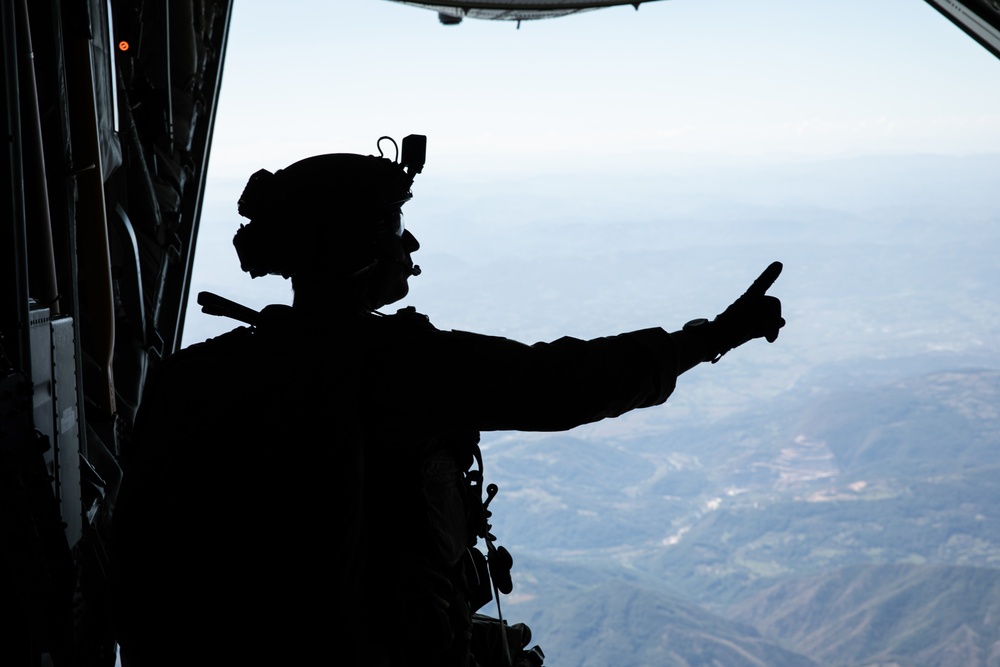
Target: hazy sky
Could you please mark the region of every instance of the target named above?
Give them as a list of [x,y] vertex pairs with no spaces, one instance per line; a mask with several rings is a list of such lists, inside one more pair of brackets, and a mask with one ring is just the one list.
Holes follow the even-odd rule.
[[435,13],[383,0],[291,1],[239,0],[234,11],[212,159],[212,174],[245,176],[259,165],[281,165],[317,151],[346,150],[370,153],[374,137],[419,132],[431,137],[434,161],[442,165],[464,157],[523,162],[526,155],[602,155],[624,152],[704,152],[757,155],[789,152],[811,154],[1000,151],[1000,62],[921,0],[671,0],[600,10],[558,19],[522,23],[467,20],[458,26],[440,26]]
[[[309,155],[328,152],[374,153],[377,136],[422,133],[429,137],[427,169],[419,179],[418,199],[448,183],[489,183],[500,175],[532,174],[553,179],[568,169],[624,172],[641,164],[686,166],[727,159],[748,165],[792,159],[916,153],[953,154],[1000,152],[1000,62],[922,0],[668,0],[522,24],[468,20],[457,26],[440,26],[435,13],[383,0],[238,0],[234,10],[196,263],[194,288],[232,292],[231,281],[259,292],[264,303],[288,288],[273,280],[264,291],[240,274],[229,242],[238,224],[234,203],[248,175],[262,167],[275,170]],[[406,210],[419,226],[423,204],[415,199]]]

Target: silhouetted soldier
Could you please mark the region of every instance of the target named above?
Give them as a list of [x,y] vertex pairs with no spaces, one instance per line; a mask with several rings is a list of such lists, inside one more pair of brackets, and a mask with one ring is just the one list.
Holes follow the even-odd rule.
[[[479,645],[490,623],[473,623],[472,613],[491,596],[484,559],[472,545],[487,532],[478,444],[481,430],[557,431],[666,401],[678,375],[757,337],[774,342],[783,324],[778,299],[764,294],[782,268],[774,262],[743,296],[712,321],[697,319],[671,334],[657,327],[588,341],[566,338],[530,346],[502,338],[437,329],[413,308],[382,316],[377,310],[406,296],[409,278],[420,273],[410,257],[420,246],[402,222],[401,209],[423,164],[423,137],[407,137],[400,161],[346,153],[307,158],[273,174],[262,170],[252,176],[239,202],[239,212],[250,220],[233,239],[244,270],[254,277],[275,273],[293,279],[294,306],[268,306],[245,327],[180,352],[162,365],[144,400],[134,435],[134,457],[127,467],[116,512],[114,555],[118,620],[124,655],[135,665],[282,660],[322,660],[340,665],[504,665],[496,650]],[[487,539],[494,579],[507,577],[507,553]],[[513,637],[515,660],[528,637]]]

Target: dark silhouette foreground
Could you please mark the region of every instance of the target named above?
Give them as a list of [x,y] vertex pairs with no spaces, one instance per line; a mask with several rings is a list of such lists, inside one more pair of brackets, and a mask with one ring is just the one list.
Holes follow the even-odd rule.
[[[294,306],[268,306],[246,326],[183,351],[163,363],[144,398],[115,515],[114,572],[117,620],[124,658],[135,667],[174,664],[294,664],[322,660],[327,664],[485,666],[511,664],[540,665],[540,654],[525,651],[531,634],[515,625],[504,648],[496,623],[472,616],[497,590],[509,592],[509,556],[491,541],[478,445],[480,430],[557,431],[661,403],[671,395],[678,375],[756,337],[774,342],[783,323],[778,300],[765,294],[782,267],[773,263],[741,298],[712,321],[696,320],[671,334],[657,327],[588,341],[566,338],[530,346],[502,338],[437,329],[413,308],[382,316],[377,310],[406,296],[418,242],[403,225],[400,209],[423,162],[423,137],[407,137],[400,161],[338,153],[308,158],[274,174],[261,170],[252,177],[240,201],[240,213],[251,220],[234,238],[243,268],[254,277],[274,273],[293,279]],[[487,545],[488,565],[476,543]]]

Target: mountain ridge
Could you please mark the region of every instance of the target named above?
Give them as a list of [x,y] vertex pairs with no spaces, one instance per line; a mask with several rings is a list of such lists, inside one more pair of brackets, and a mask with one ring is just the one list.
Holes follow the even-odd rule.
[[827,664],[860,664],[877,661],[906,660],[915,664],[984,667],[1000,659],[1000,569],[889,564],[850,566],[815,576],[783,581],[734,606],[728,617],[750,623],[766,635]]

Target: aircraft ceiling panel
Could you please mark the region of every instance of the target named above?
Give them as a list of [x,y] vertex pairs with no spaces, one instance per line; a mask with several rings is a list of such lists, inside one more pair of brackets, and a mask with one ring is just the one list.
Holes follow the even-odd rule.
[[[623,5],[633,5],[637,10],[640,4],[657,0],[432,0],[428,2],[418,2],[410,0],[389,0],[399,3],[436,11],[442,23],[452,25],[460,23],[466,17],[490,20],[510,20],[517,21],[559,17],[594,9]],[[996,56],[1000,58],[1000,0],[925,0]]]
[[583,11],[622,5],[631,5],[636,7],[645,2],[650,2],[655,0],[476,0],[438,0],[431,2],[413,2],[409,0],[392,0],[397,2],[436,11],[442,18],[451,17],[459,21],[464,17],[492,20],[512,20],[517,21],[559,17]]

